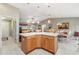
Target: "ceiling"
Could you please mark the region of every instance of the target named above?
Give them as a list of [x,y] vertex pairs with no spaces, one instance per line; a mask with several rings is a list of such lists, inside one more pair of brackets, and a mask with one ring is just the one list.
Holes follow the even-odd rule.
[[19,9],[21,13],[20,14],[22,15],[20,15],[22,19],[31,18],[32,18],[32,21],[31,22],[35,21],[33,20],[37,21],[39,20],[40,21],[41,21],[47,18],[57,18],[70,17],[79,17],[79,3],[51,3],[53,4],[49,3],[50,4],[46,3],[11,3],[9,4]]

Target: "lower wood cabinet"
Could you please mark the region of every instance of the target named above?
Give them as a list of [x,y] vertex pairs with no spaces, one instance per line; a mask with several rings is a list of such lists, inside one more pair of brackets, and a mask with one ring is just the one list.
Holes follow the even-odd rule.
[[50,52],[55,53],[57,49],[54,48],[57,48],[56,44],[57,46],[57,42],[54,40],[56,40],[55,37],[43,36],[42,37],[42,48],[43,48],[49,51]]
[[24,40],[27,38],[23,36],[21,36],[21,37],[21,48],[25,54],[26,52],[27,54],[27,42],[26,44],[27,40]]
[[42,35],[33,35],[35,36],[26,37],[22,36],[21,39],[22,39],[21,46],[22,49],[25,54],[26,54],[37,48],[42,48],[50,52],[55,54],[57,49],[57,44],[56,39],[57,38],[48,36]]

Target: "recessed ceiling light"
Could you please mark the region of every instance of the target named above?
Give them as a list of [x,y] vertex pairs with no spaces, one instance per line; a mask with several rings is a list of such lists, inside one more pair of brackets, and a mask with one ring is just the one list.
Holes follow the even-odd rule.
[[27,3],[28,6],[30,3]]
[[40,8],[40,6],[37,6],[37,8]]
[[35,18],[30,18],[33,19]]
[[48,5],[48,7],[52,7],[50,6]]

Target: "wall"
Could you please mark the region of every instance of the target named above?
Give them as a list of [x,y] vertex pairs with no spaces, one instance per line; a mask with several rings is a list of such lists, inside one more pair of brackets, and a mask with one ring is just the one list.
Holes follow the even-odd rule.
[[[0,13],[1,17],[8,17],[12,18],[12,21],[13,19],[16,23],[16,37],[15,37],[17,40],[18,43],[19,35],[19,10],[16,8],[8,4],[0,4]],[[13,31],[13,33],[14,33],[14,32]]]
[[0,2],[0,15],[7,16],[14,18],[20,17],[19,16],[19,10],[16,8],[10,5],[5,3],[6,4],[1,4]]
[[79,18],[73,17],[71,18],[53,18],[47,19],[41,22],[41,24],[46,24],[48,20],[51,20],[51,24],[52,23],[54,28],[57,28],[57,23],[61,23],[67,21],[65,22],[69,22],[69,30],[73,31],[71,32],[78,31],[79,31]]
[[[9,21],[2,21],[2,37],[9,37]],[[7,28],[6,29],[6,27],[7,27]]]
[[2,29],[1,22],[2,24],[1,17],[0,15],[0,49],[2,46],[2,39],[1,41],[2,35]]

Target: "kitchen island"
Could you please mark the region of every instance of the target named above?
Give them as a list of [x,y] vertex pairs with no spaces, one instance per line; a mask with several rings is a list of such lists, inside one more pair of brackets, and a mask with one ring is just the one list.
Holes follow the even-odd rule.
[[21,39],[22,40],[21,44],[21,48],[24,53],[27,54],[32,51],[36,49],[40,49],[40,48],[45,50],[53,54],[55,54],[56,53],[58,44],[57,43],[57,37],[58,33],[46,32],[31,32],[29,33],[20,33]]

